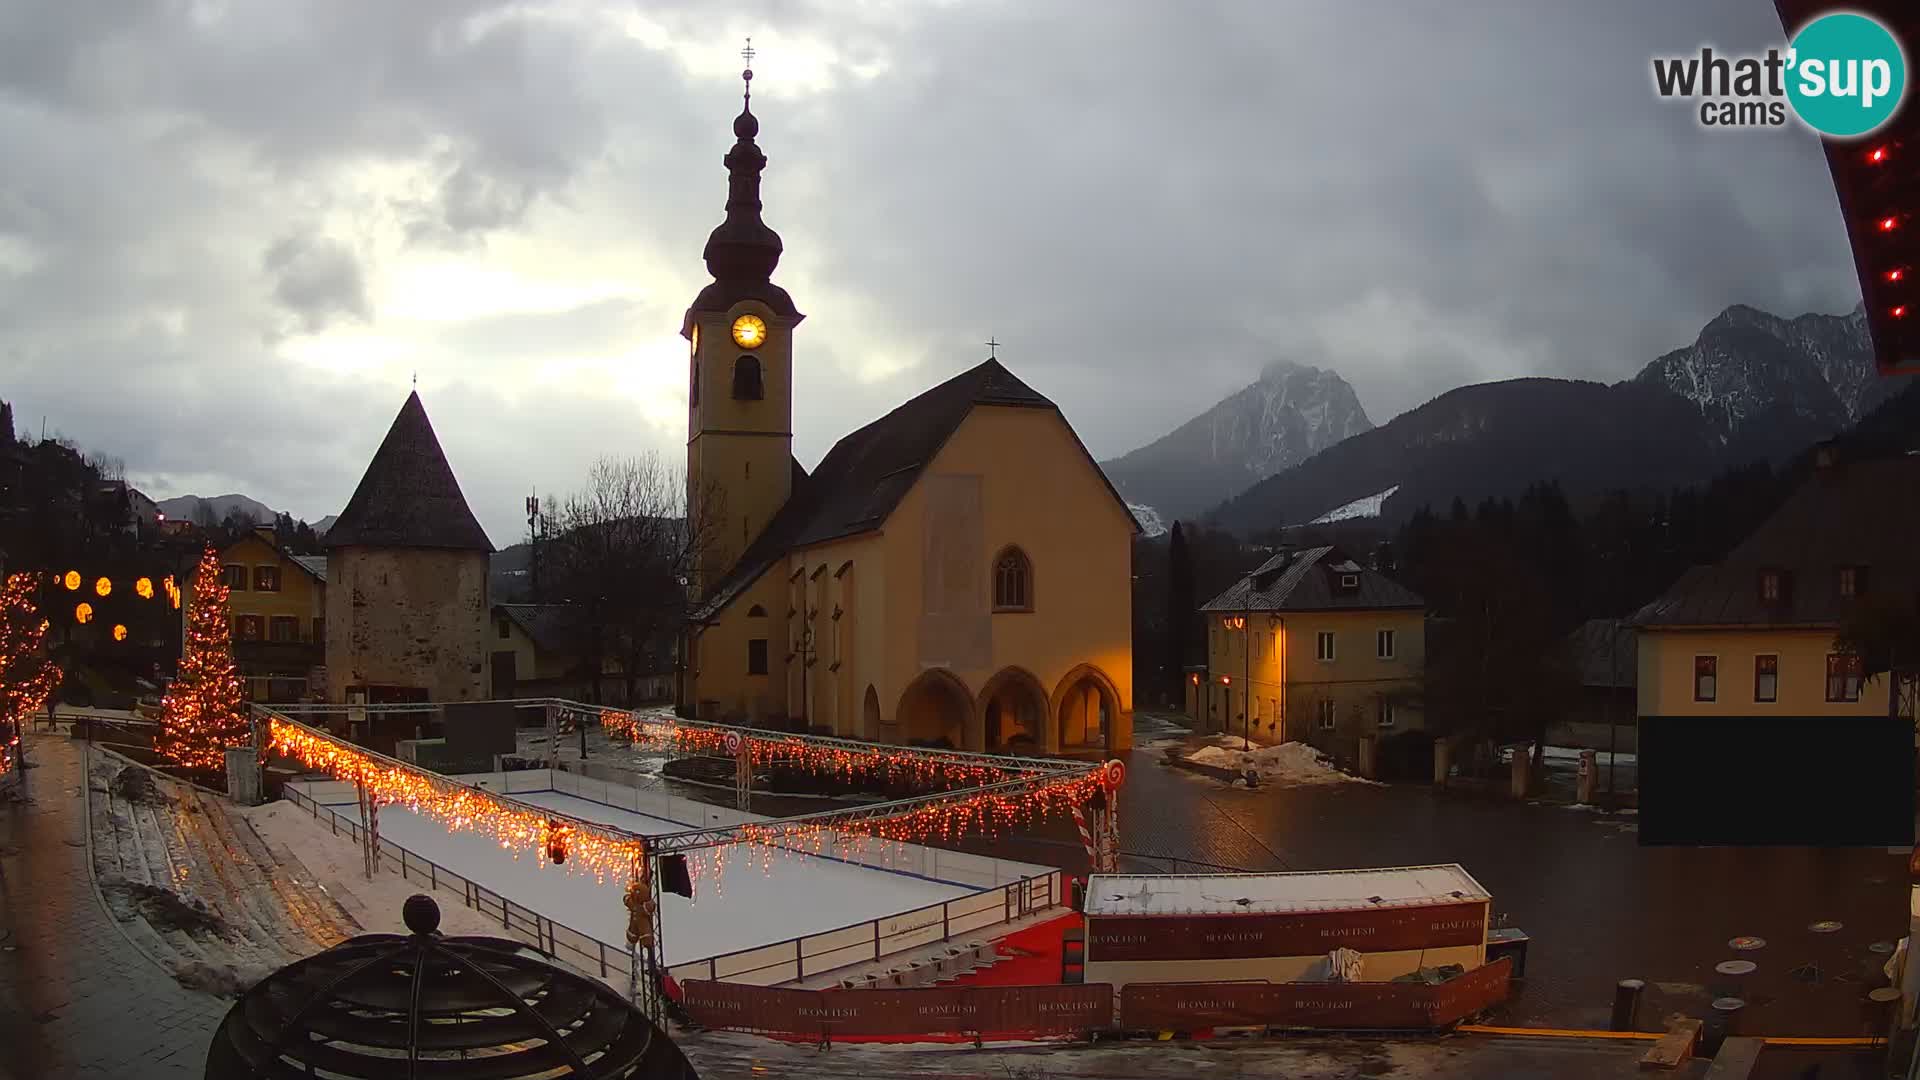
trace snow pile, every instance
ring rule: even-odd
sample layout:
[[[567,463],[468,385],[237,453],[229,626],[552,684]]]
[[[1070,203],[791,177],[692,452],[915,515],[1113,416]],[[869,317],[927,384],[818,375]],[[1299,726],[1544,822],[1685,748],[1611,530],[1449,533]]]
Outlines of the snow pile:
[[[1253,770],[1263,783],[1302,785],[1352,783],[1376,783],[1339,771],[1322,753],[1306,743],[1287,742],[1269,746],[1258,746],[1250,751],[1243,751],[1241,739],[1225,735],[1213,737],[1212,743],[1187,756],[1188,761],[1230,770],[1240,775]]]

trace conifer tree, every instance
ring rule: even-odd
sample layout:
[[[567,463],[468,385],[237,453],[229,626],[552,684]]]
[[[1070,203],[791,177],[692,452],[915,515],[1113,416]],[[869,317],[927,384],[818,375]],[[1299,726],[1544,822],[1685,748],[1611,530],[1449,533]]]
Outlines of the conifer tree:
[[[0,776],[10,772],[18,761],[19,739],[30,715],[43,705],[62,680],[63,672],[40,647],[49,623],[41,616],[35,603],[36,577],[30,573],[9,574],[0,593]]]
[[[247,743],[248,725],[244,703],[244,686],[232,655],[229,596],[215,548],[207,546],[195,574],[179,675],[166,694],[156,750],[178,764],[193,769],[218,769],[224,765],[224,750]]]

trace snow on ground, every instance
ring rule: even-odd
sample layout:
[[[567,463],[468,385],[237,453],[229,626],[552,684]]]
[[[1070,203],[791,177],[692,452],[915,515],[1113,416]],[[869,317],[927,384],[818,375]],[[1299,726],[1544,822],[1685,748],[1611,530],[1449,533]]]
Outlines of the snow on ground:
[[[1378,493],[1358,499],[1331,510],[1312,520],[1309,524],[1326,524],[1353,519],[1379,517],[1383,510],[1384,502],[1400,489],[1400,485],[1395,485]]]
[[[1289,742],[1268,746],[1257,746],[1249,752],[1242,749],[1243,740],[1229,735],[1215,735],[1208,745],[1187,756],[1187,760],[1206,765],[1230,769],[1240,774],[1253,769],[1264,783],[1303,785],[1349,783],[1372,784],[1378,783],[1339,771],[1324,755],[1307,743]]]
[[[662,895],[663,933],[669,964],[677,964],[831,930],[973,894],[977,889],[782,850],[769,861],[737,850],[727,861],[717,885],[708,871],[696,884],[694,901],[673,894]],[[486,836],[471,832],[452,833],[438,823],[391,805],[380,810],[380,836],[547,917],[602,942],[623,944],[628,915],[623,905],[624,880],[595,881],[592,875],[549,864],[527,853],[517,857]],[[514,799],[628,831],[650,835],[685,830],[684,825],[549,791],[515,795]],[[359,819],[356,805],[333,806],[344,818]]]
[[[1550,768],[1575,768],[1585,749],[1576,747],[1548,746],[1545,750],[1544,759]],[[1604,766],[1611,760],[1620,765],[1635,765],[1638,757],[1632,753],[1609,754],[1606,749],[1595,750],[1598,763]],[[1503,747],[1499,753],[1499,762],[1510,763],[1515,747]]]

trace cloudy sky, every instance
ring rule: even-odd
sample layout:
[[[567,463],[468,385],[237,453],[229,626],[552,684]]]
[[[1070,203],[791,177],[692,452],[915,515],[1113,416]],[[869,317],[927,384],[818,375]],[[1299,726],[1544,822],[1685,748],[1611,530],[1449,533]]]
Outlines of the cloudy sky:
[[[982,358],[990,334],[1010,368],[1059,402],[1097,457],[1115,456],[1159,436],[1284,358],[1338,369],[1377,423],[1464,382],[1527,375],[1622,379],[1736,301],[1784,313],[1847,310],[1859,299],[1819,146],[1801,129],[1712,134],[1650,89],[1649,57],[1713,46],[1755,50],[1782,38],[1769,0],[1113,2],[470,0],[18,0],[0,4],[0,387],[19,419],[125,461],[130,478],[154,496],[242,492],[311,520],[339,511],[417,373],[421,394],[472,505],[498,546],[520,539],[522,496],[575,486],[593,457],[684,447],[683,309],[706,280],[700,248],[721,217],[743,37],[753,35],[767,212],[787,247],[778,277],[808,317],[797,344],[796,454],[811,466],[842,433]]]

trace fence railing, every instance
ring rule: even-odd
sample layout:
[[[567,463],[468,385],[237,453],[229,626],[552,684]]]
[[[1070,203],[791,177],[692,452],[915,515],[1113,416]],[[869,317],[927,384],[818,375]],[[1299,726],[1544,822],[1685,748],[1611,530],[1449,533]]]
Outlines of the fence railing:
[[[460,892],[464,905],[500,922],[503,930],[531,944],[539,953],[590,976],[625,979],[632,971],[626,946],[609,944],[519,905],[478,883],[383,837],[380,842],[382,864],[399,872],[406,881],[425,883],[430,889]],[[361,823],[310,797],[291,783],[284,789],[285,797],[326,823],[335,834],[362,841],[365,833]]]
[[[906,952],[1034,915],[1061,903],[1061,872],[1054,871],[914,910],[669,967],[675,980],[701,979],[771,986],[865,963],[877,963],[887,956]]]
[[[816,933],[669,966],[669,973],[677,980],[697,978],[772,985],[866,962],[1009,923],[1064,903],[1062,873],[1053,870],[904,913],[883,916]],[[383,836],[380,841],[382,863],[407,879],[460,894],[464,905],[500,922],[502,928],[534,946],[536,950],[590,976],[625,980],[632,970],[625,943],[609,943],[535,912]],[[337,833],[361,842],[364,831],[359,821],[314,798],[298,784],[287,784],[284,795]],[[507,783],[524,774],[507,773]]]

